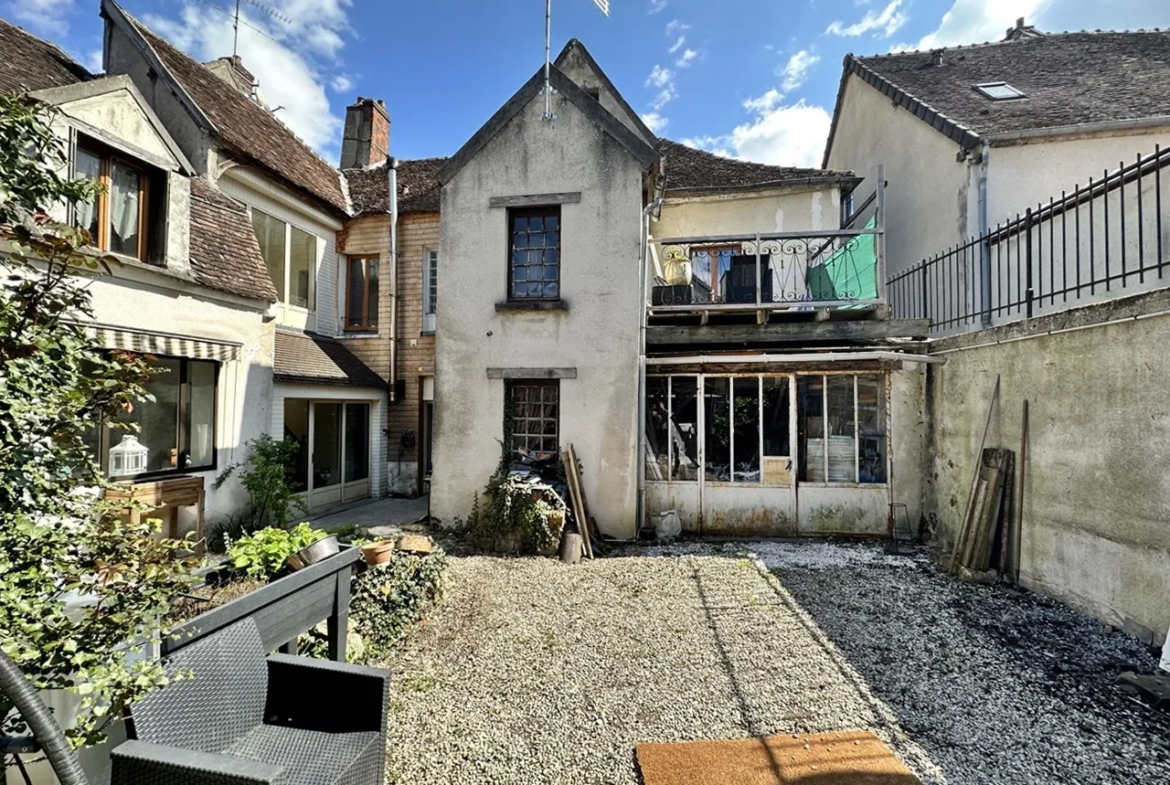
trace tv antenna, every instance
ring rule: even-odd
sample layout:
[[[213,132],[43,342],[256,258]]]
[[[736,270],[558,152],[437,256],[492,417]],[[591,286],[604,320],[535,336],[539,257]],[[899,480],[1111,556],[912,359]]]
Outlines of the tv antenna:
[[[234,11],[230,11],[209,0],[198,0],[209,7],[220,12],[232,19],[233,33],[233,58],[238,54],[238,31],[241,24],[271,40],[276,41],[268,32],[250,23],[241,16],[241,3],[246,4],[264,13],[284,25],[292,24],[292,19],[278,11],[255,0],[235,0]]]
[[[550,82],[551,72],[551,10],[552,0],[545,0],[545,49],[544,72],[544,88],[545,108],[542,120],[552,120],[556,119],[551,106],[551,86]],[[592,0],[597,7],[607,18],[609,15],[609,0]],[[251,3],[252,0],[245,0]]]

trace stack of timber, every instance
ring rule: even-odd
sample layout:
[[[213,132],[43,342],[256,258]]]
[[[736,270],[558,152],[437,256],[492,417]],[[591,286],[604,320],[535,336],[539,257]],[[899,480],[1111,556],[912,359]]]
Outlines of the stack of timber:
[[[570,442],[564,449],[564,463],[567,482],[570,493],[572,513],[582,540],[583,555],[589,558],[594,558],[595,545],[600,545],[600,534],[588,511],[585,500],[581,478],[582,468],[575,453],[573,446]]]
[[[1014,454],[1008,449],[989,448],[982,451],[974,490],[960,528],[952,570],[960,573],[964,570],[977,574],[987,572],[993,565],[1001,571],[1004,567],[1006,533],[1010,519],[1012,474]]]

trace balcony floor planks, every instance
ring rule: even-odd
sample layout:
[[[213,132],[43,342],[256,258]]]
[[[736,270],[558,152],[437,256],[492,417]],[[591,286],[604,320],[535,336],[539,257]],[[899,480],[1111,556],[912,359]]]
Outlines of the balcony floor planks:
[[[687,324],[653,325],[647,327],[647,345],[662,346],[708,344],[808,343],[863,341],[880,341],[895,338],[924,338],[929,332],[929,320],[860,320],[849,321],[784,322],[763,324],[713,324],[701,325]]]

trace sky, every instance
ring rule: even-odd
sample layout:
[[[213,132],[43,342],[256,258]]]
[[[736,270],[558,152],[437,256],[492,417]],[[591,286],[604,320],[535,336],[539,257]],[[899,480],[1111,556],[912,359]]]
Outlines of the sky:
[[[1170,0],[610,0],[607,18],[591,0],[552,0],[553,58],[570,38],[580,38],[628,101],[657,134],[735,158],[794,166],[820,165],[845,53],[865,55],[999,40],[1020,15],[1043,31],[1170,27]],[[332,163],[337,161],[344,110],[358,96],[384,99],[392,118],[391,153],[401,159],[451,155],[544,63],[544,0],[243,0],[237,51],[259,82],[262,98],[299,137]],[[232,0],[122,0],[123,7],[191,55],[204,61],[233,53]],[[0,0],[0,16],[56,43],[93,71],[100,71],[102,35],[99,0]]]

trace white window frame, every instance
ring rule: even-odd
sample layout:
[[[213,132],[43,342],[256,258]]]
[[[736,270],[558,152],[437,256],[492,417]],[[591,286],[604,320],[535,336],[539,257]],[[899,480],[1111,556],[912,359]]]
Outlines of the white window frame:
[[[305,314],[316,314],[317,307],[310,308],[292,303],[291,282],[291,230],[294,224],[270,212],[251,206],[252,211],[262,213],[270,219],[282,223],[285,227],[283,272],[284,276],[284,298],[280,303],[285,307]],[[316,307],[319,292],[317,287],[321,260],[322,238],[300,225],[297,229],[314,238],[313,259],[313,270],[309,281],[311,298]]]
[[[423,257],[423,287],[422,294],[423,312],[422,333],[435,333],[437,321],[437,303],[438,265],[438,250],[432,249],[425,249]],[[434,300],[430,297],[432,288],[434,288]]]

